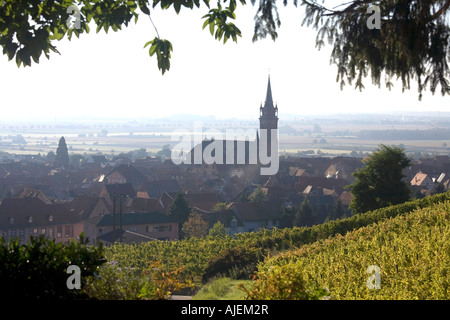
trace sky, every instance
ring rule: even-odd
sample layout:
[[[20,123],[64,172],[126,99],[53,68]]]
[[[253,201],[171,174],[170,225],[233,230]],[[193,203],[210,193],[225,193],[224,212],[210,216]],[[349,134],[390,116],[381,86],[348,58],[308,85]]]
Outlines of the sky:
[[[278,39],[274,42],[269,38],[252,43],[255,8],[249,5],[238,7],[236,24],[241,30],[243,35],[236,43],[230,40],[225,44],[214,39],[207,28],[202,30],[203,21],[201,17],[208,12],[206,7],[192,10],[183,8],[178,16],[173,9],[164,12],[157,7],[152,13],[152,18],[161,37],[172,41],[173,50],[170,70],[163,75],[157,68],[156,56],[150,57],[144,44],[157,35],[147,16],[141,16],[137,24],[132,23],[118,32],[111,31],[95,33],[95,27],[91,26],[91,32],[69,41],[65,39],[55,43],[61,55],[52,52],[48,61],[43,54],[39,64],[18,68],[14,60],[9,61],[5,55],[0,55],[0,123],[19,121],[80,121],[92,119],[136,119],[170,117],[176,114],[212,115],[219,119],[257,119],[259,115],[259,105],[264,102],[269,74],[271,80],[274,102],[278,104],[280,119],[291,119],[295,116],[353,113],[384,113],[418,111],[449,111],[449,98],[425,92],[422,101],[418,101],[418,94],[414,82],[410,91],[402,93],[400,85],[396,85],[391,91],[373,86],[369,78],[364,81],[366,89],[361,92],[348,85],[341,91],[336,79],[336,66],[329,64],[331,46],[326,46],[319,52],[315,47],[315,31],[301,24],[303,15],[302,10],[291,5],[279,8],[281,21]]]

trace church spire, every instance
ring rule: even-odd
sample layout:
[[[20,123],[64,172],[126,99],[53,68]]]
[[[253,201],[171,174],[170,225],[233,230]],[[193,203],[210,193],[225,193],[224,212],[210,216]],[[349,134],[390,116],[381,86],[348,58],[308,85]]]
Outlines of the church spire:
[[[266,108],[274,108],[273,103],[271,87],[270,79],[270,75],[269,74],[268,81],[267,90],[265,103],[264,106]]]
[[[273,102],[271,86],[270,77],[269,74],[268,80],[266,98],[264,105],[260,107],[260,129],[273,129],[277,128],[278,116],[278,107],[275,107]]]

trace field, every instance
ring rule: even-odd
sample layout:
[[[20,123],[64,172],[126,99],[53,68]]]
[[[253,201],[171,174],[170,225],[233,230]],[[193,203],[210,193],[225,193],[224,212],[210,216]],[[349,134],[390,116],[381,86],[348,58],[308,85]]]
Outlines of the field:
[[[142,148],[151,153],[155,153],[161,150],[163,146],[168,144],[172,146],[179,141],[172,141],[171,134],[154,132],[143,134],[118,133],[105,136],[90,135],[82,136],[61,133],[22,135],[27,144],[13,143],[5,134],[0,142],[0,151],[16,154],[38,154],[45,155],[51,151],[56,152],[60,137],[64,136],[69,149],[69,154],[94,154],[99,153],[115,155]],[[446,140],[377,140],[359,139],[355,137],[343,137],[329,136],[325,134],[311,136],[280,134],[279,147],[280,154],[296,154],[312,150],[317,156],[319,149],[323,154],[336,155],[349,155],[352,151],[365,153],[375,150],[379,144],[394,145],[403,145],[407,152],[419,152],[433,154],[449,154],[450,139]],[[327,142],[321,142],[322,138]]]

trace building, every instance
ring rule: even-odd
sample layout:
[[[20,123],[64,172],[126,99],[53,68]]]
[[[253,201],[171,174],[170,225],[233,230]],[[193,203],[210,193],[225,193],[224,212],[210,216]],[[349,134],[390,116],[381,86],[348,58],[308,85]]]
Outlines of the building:
[[[106,176],[106,180],[108,184],[120,184],[129,183],[136,189],[140,188],[148,179],[144,174],[135,167],[129,164],[121,164],[116,167]]]
[[[112,214],[94,217],[83,221],[83,229],[87,238],[95,244],[102,239],[101,237],[113,231],[113,233],[105,238],[105,240],[117,239],[117,234],[120,234],[122,225],[122,231],[129,231],[135,234],[138,234],[149,239],[166,240],[174,240],[178,239],[178,221],[164,214],[153,212],[146,213],[124,213],[121,219],[120,214],[116,214],[113,220],[114,215]],[[117,232],[115,237],[113,230]]]
[[[434,189],[434,183],[432,178],[428,174],[424,173],[421,171],[419,171],[410,182],[411,186],[414,187],[418,187],[422,189],[426,189],[430,191]]]
[[[77,239],[83,230],[83,225],[77,214],[71,214],[68,208],[61,204],[50,204],[43,202],[40,198],[32,198],[4,199],[0,206],[0,235],[8,241],[17,238],[23,243],[29,241],[32,236],[36,237],[42,235],[50,239],[54,239],[56,243],[70,241],[72,238]]]
[[[131,183],[116,183],[112,184],[107,184],[103,185],[102,189],[99,195],[100,197],[104,197],[109,198],[112,202],[114,199],[114,194],[116,197],[116,199],[119,199],[121,195],[128,198],[132,198],[136,197],[136,192]]]
[[[229,226],[230,228],[229,232],[235,230],[235,233],[242,232],[252,232],[257,231],[260,229],[272,229],[280,226],[282,216],[280,210],[276,206],[269,203],[245,202],[236,202],[229,206],[230,210],[234,213],[235,219],[231,221]],[[238,223],[243,226],[237,231]]]
[[[110,201],[105,197],[100,197],[96,195],[79,195],[69,202],[65,204],[69,211],[71,213],[77,216],[82,220],[84,220],[96,216],[101,216],[112,212],[112,207]]]
[[[166,180],[161,180],[149,181],[143,184],[141,188],[137,191],[137,197],[142,198],[157,198],[165,192],[170,193],[176,193],[182,191],[176,179],[164,179]]]
[[[185,158],[175,159],[177,162],[186,164],[229,165],[237,166],[242,165],[248,166],[255,165],[259,166],[262,175],[272,175],[277,173],[279,164],[278,147],[278,107],[273,102],[270,78],[269,76],[265,104],[260,106],[259,131],[245,130],[226,131],[226,139],[215,139],[214,134],[208,139],[204,139],[187,152]],[[178,151],[184,151],[179,149],[186,145],[186,141],[182,141],[179,146],[174,147]]]

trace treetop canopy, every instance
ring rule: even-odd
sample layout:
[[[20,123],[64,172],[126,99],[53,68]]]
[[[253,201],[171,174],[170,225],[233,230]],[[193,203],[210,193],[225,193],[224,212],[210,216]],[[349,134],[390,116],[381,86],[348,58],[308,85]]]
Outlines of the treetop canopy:
[[[327,43],[333,47],[329,62],[337,66],[337,80],[341,87],[354,83],[356,89],[364,89],[363,78],[370,76],[374,85],[380,86],[382,79],[387,88],[393,87],[392,79],[400,79],[403,91],[410,89],[411,80],[417,82],[420,99],[427,88],[434,94],[439,88],[442,95],[450,94],[449,47],[449,14],[450,0],[392,0],[374,1],[364,0],[342,1],[336,6],[333,0],[292,0],[292,5],[304,7],[303,24],[317,30],[316,47],[320,49]],[[75,36],[90,32],[89,23],[94,22],[97,32],[103,29],[106,33],[111,29],[117,32],[132,21],[136,23],[141,15],[151,17],[154,8],[158,6],[165,10],[172,8],[178,15],[183,8],[205,10],[203,29],[207,28],[214,38],[225,43],[230,39],[236,42],[241,32],[235,23],[237,5],[248,5],[248,0],[102,0],[45,0],[0,0],[0,45],[10,61],[14,58],[18,66],[31,66],[32,60],[38,64],[43,53],[49,60],[51,51],[59,53],[54,42],[66,37],[70,40]],[[268,36],[276,40],[281,22],[277,7],[281,0],[250,0],[251,5],[257,5],[253,42]],[[169,40],[160,38],[155,25],[156,36],[145,44],[151,57],[156,54],[158,67],[163,74],[170,69],[170,60],[173,47]],[[282,5],[287,6],[289,1],[283,0]]]

